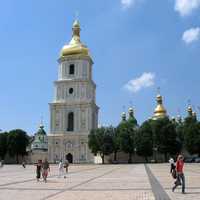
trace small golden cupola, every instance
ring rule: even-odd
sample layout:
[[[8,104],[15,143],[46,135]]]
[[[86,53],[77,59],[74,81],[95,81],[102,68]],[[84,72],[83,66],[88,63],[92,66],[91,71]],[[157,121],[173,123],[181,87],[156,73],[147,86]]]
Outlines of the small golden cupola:
[[[155,119],[162,118],[167,116],[167,112],[164,107],[163,104],[162,96],[159,94],[156,96],[157,105],[155,109],[153,119]]]
[[[86,45],[83,44],[80,39],[80,30],[81,32],[80,24],[78,20],[75,20],[73,24],[72,31],[72,38],[69,44],[63,46],[62,50],[61,51],[60,56],[61,58],[66,56],[73,55],[84,55],[89,56],[89,50]]]
[[[189,105],[187,109],[188,114],[189,116],[193,116],[193,110],[191,106]]]
[[[127,121],[126,120],[126,113],[124,112],[123,111],[121,115],[122,121],[123,122]]]

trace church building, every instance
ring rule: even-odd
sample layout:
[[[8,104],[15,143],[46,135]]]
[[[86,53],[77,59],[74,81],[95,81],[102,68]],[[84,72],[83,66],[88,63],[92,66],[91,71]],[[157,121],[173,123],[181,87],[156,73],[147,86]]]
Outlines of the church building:
[[[48,158],[50,162],[55,162],[61,159],[66,160],[67,158],[70,163],[90,163],[94,162],[94,156],[90,151],[88,145],[88,135],[92,129],[98,128],[98,107],[96,104],[96,86],[92,78],[92,71],[93,61],[89,53],[89,49],[80,41],[80,32],[81,30],[79,21],[75,19],[72,29],[72,40],[67,44],[62,47],[58,61],[58,79],[54,82],[55,92],[53,102],[49,103],[50,109],[50,132],[48,136]]]

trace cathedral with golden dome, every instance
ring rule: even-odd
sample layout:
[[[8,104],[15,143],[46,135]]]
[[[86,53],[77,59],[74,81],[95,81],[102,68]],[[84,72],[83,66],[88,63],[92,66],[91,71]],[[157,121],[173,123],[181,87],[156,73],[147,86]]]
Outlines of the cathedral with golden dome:
[[[92,78],[92,74],[93,62],[86,45],[81,42],[80,35],[81,30],[79,21],[75,20],[72,27],[72,37],[71,41],[62,47],[58,61],[58,79],[54,83],[55,91],[54,100],[50,104],[50,133],[48,136],[48,158],[50,162],[55,162],[60,159],[67,160],[71,163],[89,163],[94,162],[94,157],[88,147],[88,135],[92,129],[98,128],[98,107],[96,104],[96,85]]]

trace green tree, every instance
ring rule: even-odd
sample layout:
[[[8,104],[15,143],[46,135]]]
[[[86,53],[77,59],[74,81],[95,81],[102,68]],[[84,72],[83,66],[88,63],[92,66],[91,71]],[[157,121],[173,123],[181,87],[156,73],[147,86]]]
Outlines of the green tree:
[[[117,154],[120,149],[120,140],[118,132],[116,128],[110,127],[110,131],[109,129],[112,138],[113,140],[113,146],[114,160],[116,163],[117,159]]]
[[[0,158],[4,160],[5,156],[7,152],[7,134],[8,136],[7,132],[3,132],[5,133],[0,133]]]
[[[88,142],[89,148],[91,149],[92,153],[96,154],[99,153],[102,159],[102,161],[103,165],[105,161],[104,160],[105,155],[108,155],[112,153],[113,151],[113,140],[112,135],[109,128],[102,127],[91,131],[88,137],[89,141]]]
[[[134,123],[127,121],[120,123],[117,129],[119,136],[119,140],[120,150],[124,152],[129,154],[128,163],[132,163],[132,156],[134,152],[135,146],[136,141],[135,140],[137,132],[136,125]]]
[[[194,154],[198,154],[200,157],[200,122],[197,121],[196,117],[192,116],[189,116],[185,118],[184,123],[184,136],[186,149],[187,149],[189,153]]]
[[[20,129],[14,129],[16,130],[11,130],[8,134],[8,151],[10,156],[12,157],[16,156],[16,160],[18,164],[19,162],[19,156],[20,156],[24,157],[22,156],[26,155],[26,147],[28,146],[29,142],[29,138],[26,132]]]
[[[153,133],[153,146],[158,148],[158,151],[163,154],[164,154],[165,160],[166,161],[167,161],[169,153],[170,155],[174,155],[180,152],[180,145],[177,139],[177,136],[175,124],[171,121],[170,121],[168,117],[164,117],[164,118],[157,119],[155,120],[151,120],[152,127]]]
[[[179,146],[179,149],[182,150],[184,145],[184,125],[181,119],[180,119],[176,122],[175,123],[177,138],[177,142]]]
[[[140,127],[138,133],[136,137],[136,141],[137,153],[139,156],[143,156],[145,159],[147,163],[148,161],[148,157],[152,156],[153,154],[153,140],[152,142],[153,133],[150,121],[148,120],[149,121],[145,121]]]

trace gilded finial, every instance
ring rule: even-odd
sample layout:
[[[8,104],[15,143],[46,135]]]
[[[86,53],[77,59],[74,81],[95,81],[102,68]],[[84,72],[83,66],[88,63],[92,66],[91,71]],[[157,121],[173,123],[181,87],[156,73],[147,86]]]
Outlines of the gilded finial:
[[[157,88],[157,94],[160,95],[160,89],[162,88],[158,87]]]
[[[44,128],[43,121],[43,116],[41,116],[39,128]]]

